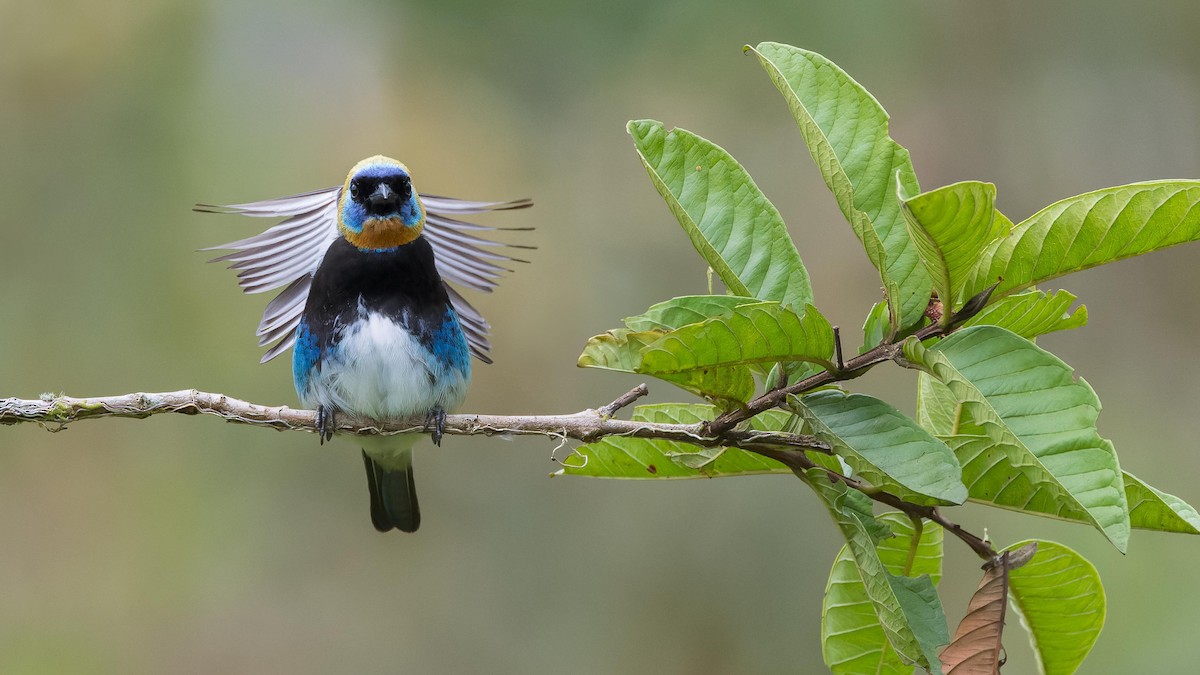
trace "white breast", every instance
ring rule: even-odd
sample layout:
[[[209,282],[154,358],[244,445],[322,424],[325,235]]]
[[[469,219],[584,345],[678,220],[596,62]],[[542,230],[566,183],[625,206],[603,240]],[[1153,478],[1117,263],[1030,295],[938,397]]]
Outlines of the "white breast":
[[[310,406],[320,404],[355,415],[380,420],[423,416],[438,405],[449,412],[461,405],[467,390],[466,374],[448,367],[436,358],[397,322],[378,314],[368,313],[348,328],[318,373],[313,373],[303,403]]]

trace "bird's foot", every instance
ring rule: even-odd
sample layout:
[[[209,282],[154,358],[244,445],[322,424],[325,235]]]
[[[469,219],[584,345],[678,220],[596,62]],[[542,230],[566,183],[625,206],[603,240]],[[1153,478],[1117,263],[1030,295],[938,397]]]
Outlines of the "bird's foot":
[[[441,406],[437,406],[428,411],[425,419],[424,430],[431,432],[431,438],[436,446],[440,446],[445,427],[446,412]]]
[[[320,440],[320,444],[332,440],[336,427],[335,414],[332,408],[323,405],[317,406],[317,415],[316,424]]]

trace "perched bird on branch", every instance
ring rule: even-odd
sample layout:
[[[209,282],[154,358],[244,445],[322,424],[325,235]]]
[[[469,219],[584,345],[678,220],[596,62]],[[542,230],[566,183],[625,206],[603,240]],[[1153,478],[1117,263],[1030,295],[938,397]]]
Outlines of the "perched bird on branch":
[[[490,293],[509,261],[524,262],[495,249],[508,245],[481,238],[470,232],[493,229],[458,220],[460,215],[530,207],[532,201],[476,202],[416,193],[407,167],[393,159],[376,155],[357,163],[340,187],[266,201],[226,206],[196,205],[196,211],[286,218],[260,235],[210,248],[233,250],[211,262],[230,262],[245,293],[258,293],[284,288],[267,306],[257,331],[260,346],[274,342],[261,361],[266,362],[293,346],[293,380],[302,405],[317,408],[321,441],[332,439],[336,414],[343,413],[381,422],[422,416],[435,444],[440,444],[446,412],[462,404],[471,375],[470,356],[489,364],[488,322],[447,281]],[[415,532],[421,521],[413,477],[412,450],[419,434],[360,437],[370,493],[372,523],[377,530]]]

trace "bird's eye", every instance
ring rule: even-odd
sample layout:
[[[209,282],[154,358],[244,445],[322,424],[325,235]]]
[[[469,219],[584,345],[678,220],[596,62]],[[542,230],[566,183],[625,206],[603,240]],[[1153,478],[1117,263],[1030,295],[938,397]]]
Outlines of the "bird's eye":
[[[360,188],[357,180],[352,180],[349,187],[350,191],[350,195],[353,200],[358,201],[360,196]]]
[[[400,196],[401,200],[406,200],[411,197],[412,187],[410,180],[406,177],[398,177],[393,182],[393,190]]]

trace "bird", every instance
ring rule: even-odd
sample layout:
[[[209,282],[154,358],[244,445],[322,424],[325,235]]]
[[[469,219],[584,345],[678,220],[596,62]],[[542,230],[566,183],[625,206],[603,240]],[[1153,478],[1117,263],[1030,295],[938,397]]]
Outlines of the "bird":
[[[293,348],[293,383],[301,404],[316,410],[319,442],[332,440],[340,414],[377,422],[422,418],[434,444],[440,446],[447,413],[462,405],[471,377],[471,358],[490,364],[489,323],[449,282],[490,293],[511,262],[528,262],[501,249],[534,247],[496,242],[472,233],[485,230],[531,230],[527,227],[485,227],[461,220],[459,216],[531,207],[532,200],[471,201],[416,192],[408,167],[394,159],[379,154],[356,163],[340,186],[269,200],[224,206],[197,203],[194,211],[285,219],[258,235],[201,250],[229,250],[209,262],[226,262],[237,271],[239,284],[246,294],[283,289],[266,307],[257,330],[260,346],[268,346],[262,364]],[[358,436],[367,477],[371,520],[375,530],[415,532],[421,523],[411,456],[420,434]]]

